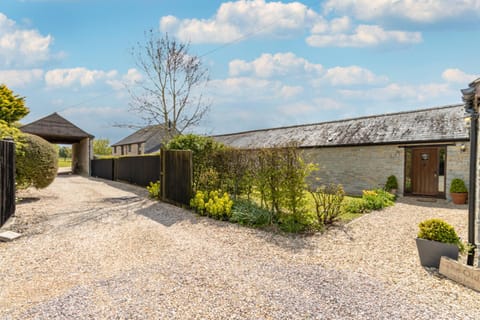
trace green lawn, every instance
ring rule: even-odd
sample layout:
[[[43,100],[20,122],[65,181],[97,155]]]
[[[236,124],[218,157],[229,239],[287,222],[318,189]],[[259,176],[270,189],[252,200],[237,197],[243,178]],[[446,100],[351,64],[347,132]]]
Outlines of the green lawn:
[[[63,159],[65,158],[59,158],[58,161],[58,167],[60,168],[67,167],[71,167],[72,163],[72,160],[69,158]]]

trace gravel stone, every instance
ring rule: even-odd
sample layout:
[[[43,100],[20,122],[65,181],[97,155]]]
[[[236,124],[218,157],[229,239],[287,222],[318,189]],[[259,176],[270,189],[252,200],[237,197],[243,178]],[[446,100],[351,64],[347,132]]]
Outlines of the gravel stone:
[[[454,206],[442,200],[432,203],[419,202],[412,198],[402,198],[394,207],[367,214],[347,225],[330,228],[324,233],[311,236],[291,236],[247,228],[198,216],[181,208],[148,200],[145,189],[120,183],[76,176],[59,176],[52,185],[43,190],[27,190],[22,197],[37,200],[19,202],[15,219],[8,228],[13,231],[21,231],[24,236],[12,242],[0,244],[0,319],[480,319],[478,304],[480,294],[442,277],[436,270],[421,268],[415,244],[418,223],[424,219],[436,217],[444,219],[455,226],[461,236],[466,239],[467,225],[467,206]]]

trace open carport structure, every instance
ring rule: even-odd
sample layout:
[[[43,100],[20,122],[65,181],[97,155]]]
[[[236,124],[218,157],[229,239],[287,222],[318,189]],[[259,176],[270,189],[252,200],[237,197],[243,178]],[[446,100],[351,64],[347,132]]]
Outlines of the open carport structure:
[[[21,127],[21,131],[39,136],[51,143],[58,144],[72,144],[72,173],[77,174],[86,175],[90,175],[90,160],[93,156],[93,151],[92,149],[94,136],[86,132],[56,113],[54,113],[45,117]]]

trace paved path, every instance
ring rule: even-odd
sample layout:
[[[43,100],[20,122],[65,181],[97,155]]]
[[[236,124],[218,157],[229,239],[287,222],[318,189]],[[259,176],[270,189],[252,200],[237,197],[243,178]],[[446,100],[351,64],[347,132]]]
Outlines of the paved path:
[[[118,183],[72,176],[59,176],[48,189],[28,192],[18,207],[17,218],[8,228],[25,233],[23,237],[11,243],[0,243],[0,319],[80,319],[103,318],[126,319],[480,319],[479,294],[454,283],[420,267],[414,243],[417,223],[425,218],[440,217],[450,221],[465,235],[467,214],[465,207],[455,207],[441,203],[423,203],[407,199],[392,208],[364,216],[346,227],[333,229],[322,235],[290,237],[242,227],[197,216],[179,208],[148,200],[143,189]]]

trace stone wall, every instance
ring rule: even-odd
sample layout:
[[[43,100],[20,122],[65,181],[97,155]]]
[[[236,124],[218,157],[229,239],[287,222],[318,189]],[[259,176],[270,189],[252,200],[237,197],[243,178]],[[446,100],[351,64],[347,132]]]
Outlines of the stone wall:
[[[130,152],[129,149],[129,145],[127,145],[112,147],[112,152],[113,156],[122,156],[122,146],[123,148],[123,156],[135,156],[143,154],[144,154],[144,149],[145,143],[142,143],[140,147],[140,154],[139,154],[138,149],[139,147],[137,143],[135,143],[130,145]]]
[[[72,172],[76,174],[85,175],[90,175],[90,160],[92,153],[93,155],[92,148],[92,144],[89,138],[84,138],[78,143],[72,144]]]
[[[405,149],[396,145],[384,145],[382,146],[365,146],[304,149],[304,153],[307,160],[318,164],[320,170],[314,173],[312,179],[312,183],[322,184],[335,183],[339,183],[343,185],[346,192],[352,195],[360,195],[362,190],[383,187],[388,176],[392,175],[396,175],[399,185],[398,195],[403,195],[404,173],[404,155]],[[470,155],[468,142],[465,142],[466,150],[462,152],[460,146],[463,143],[458,143],[447,147],[446,184],[446,198],[450,200],[449,188],[452,178],[462,178],[468,186],[469,174],[469,159]],[[319,178],[318,183],[314,178]]]
[[[446,194],[447,200],[451,200],[450,194],[449,190],[452,179],[459,178],[463,180],[468,188],[469,184],[469,174],[470,152],[469,142],[461,142],[463,143],[458,143],[454,146],[447,146],[446,181]],[[461,145],[464,144],[466,148],[465,151],[461,151]]]
[[[320,170],[313,174],[313,179],[319,178],[318,184],[324,184],[333,183],[342,184],[347,194],[354,195],[360,195],[362,190],[383,187],[389,175],[396,175],[399,185],[398,194],[403,194],[404,168],[404,149],[396,145],[385,145],[383,146],[367,146],[345,147],[321,148],[304,149],[304,153],[307,160],[318,164]]]

